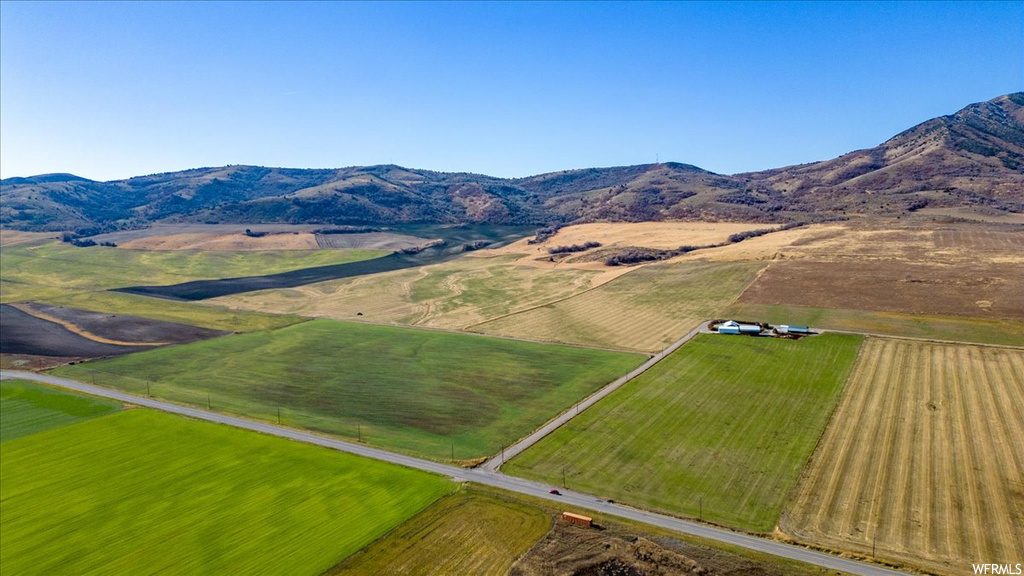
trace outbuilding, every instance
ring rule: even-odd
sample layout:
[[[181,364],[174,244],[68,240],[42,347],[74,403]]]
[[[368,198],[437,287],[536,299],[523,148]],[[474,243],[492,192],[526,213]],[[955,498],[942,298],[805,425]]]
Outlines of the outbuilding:
[[[740,325],[736,322],[731,320],[720,324],[717,328],[717,332],[721,334],[740,334]]]

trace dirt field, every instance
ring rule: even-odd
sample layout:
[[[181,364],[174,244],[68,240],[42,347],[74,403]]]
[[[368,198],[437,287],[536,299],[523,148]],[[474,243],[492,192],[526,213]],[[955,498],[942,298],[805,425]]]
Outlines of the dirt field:
[[[144,348],[129,346],[121,346],[97,342],[72,332],[61,325],[38,318],[4,303],[0,308],[0,322],[4,328],[0,332],[0,354],[7,355],[50,356],[91,358],[125,354],[137,351]]]
[[[955,266],[936,266],[893,261],[853,261],[842,263],[840,272],[835,262],[791,260],[772,264],[738,300],[742,303],[797,305],[824,308],[852,309],[921,314],[999,318],[1024,318],[1024,265],[982,264],[961,263]]]
[[[39,303],[25,303],[16,305],[32,315],[60,323],[73,332],[95,341],[119,344],[130,343],[134,345],[143,344],[163,345],[188,343],[224,335],[230,332],[121,314],[113,314]]]
[[[3,323],[0,350],[5,355],[18,355],[72,358],[98,357],[125,354],[161,345],[186,343],[222,335],[226,332],[130,316],[101,313],[51,305],[22,303],[15,305],[0,305]],[[31,358],[23,358],[29,366],[39,364]],[[7,360],[13,365],[15,357]]]
[[[1024,559],[1024,371],[1024,351],[987,347],[945,345],[873,338],[866,343],[843,397],[781,522],[782,530],[798,539],[820,545],[870,555],[874,545],[876,557],[942,573],[969,574],[972,562],[1010,563]]]

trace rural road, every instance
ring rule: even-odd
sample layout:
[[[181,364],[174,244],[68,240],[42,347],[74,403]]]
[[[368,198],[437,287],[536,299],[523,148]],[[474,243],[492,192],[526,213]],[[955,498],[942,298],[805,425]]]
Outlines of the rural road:
[[[757,551],[849,573],[867,576],[897,575],[903,573],[882,567],[839,557],[783,543],[607,502],[592,495],[566,490],[559,495],[550,494],[548,485],[505,475],[498,472],[479,469],[465,469],[288,428],[166,402],[67,379],[23,371],[0,370],[0,379],[24,379],[48,384],[79,392],[194,418],[303,442],[446,476],[458,481],[469,481],[626,519]]]
[[[571,420],[582,412],[646,371],[690,340],[697,334],[706,331],[706,321],[702,321],[699,325],[664,350],[653,356],[637,368],[607,385],[539,428],[536,431],[503,450],[480,466],[485,471],[496,472],[504,462],[513,458]]]

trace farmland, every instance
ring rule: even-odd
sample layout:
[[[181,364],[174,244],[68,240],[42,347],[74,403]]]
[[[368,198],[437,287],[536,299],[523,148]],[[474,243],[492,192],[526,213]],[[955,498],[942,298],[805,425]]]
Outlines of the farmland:
[[[356,318],[359,312],[366,321],[450,328],[461,328],[499,316],[570,296],[590,287],[597,272],[581,270],[547,270],[515,264],[517,255],[485,258],[460,258],[447,262],[410,269],[319,283],[287,289],[246,293],[210,300],[211,303],[270,313],[282,313],[345,319]]]
[[[971,563],[990,558],[995,562],[1013,562],[1024,557],[1020,528],[1024,523],[1024,390],[1024,351],[963,345],[950,345],[871,338],[866,343],[843,398],[801,482],[781,529],[798,539],[823,546],[851,550],[884,559],[947,573],[968,573]]]
[[[146,393],[148,383],[153,396],[276,421],[279,408],[283,424],[355,438],[376,445],[442,460],[476,458],[491,454],[535,429],[550,417],[641,363],[641,355],[507,340],[471,335],[333,321],[318,319],[272,331],[236,335],[57,369],[58,374],[121,388],[134,393]]]
[[[169,322],[183,323],[205,328],[238,332],[246,332],[278,328],[304,321],[303,317],[232,310],[217,306],[152,298],[118,292],[99,291],[97,292],[81,292],[65,296],[43,299],[45,303],[113,314],[125,314]]]
[[[787,305],[772,305],[738,302],[728,307],[726,316],[742,318],[756,318],[762,321],[778,324],[788,323],[831,329],[906,337],[1013,346],[1024,346],[1024,321],[1009,319],[943,316],[821,308]]]
[[[144,410],[129,410],[5,442],[0,501],[0,564],[11,574],[43,573],[108,574],[202,573],[221,574],[260,573],[318,574],[392,529],[451,490],[449,481],[416,471],[244,431]]]
[[[392,574],[417,575],[450,574],[507,575],[513,562],[549,530],[552,524],[551,516],[539,509],[477,490],[468,490],[447,497],[367,548],[351,556],[329,572],[329,576]]]
[[[185,282],[198,279],[267,274],[303,268],[364,260],[381,256],[382,252],[357,250],[346,251],[334,250],[248,252],[184,251],[136,251],[100,246],[81,248],[54,241],[35,244],[20,244],[3,247],[4,271],[0,284],[0,299],[4,302],[65,296],[72,293],[138,285]]]
[[[844,275],[833,274],[835,263],[792,260],[772,264],[742,296],[739,301],[762,304],[796,305],[825,308],[867,310],[915,314],[1024,319],[1024,265],[986,264],[959,264],[953,267],[901,262],[857,261],[842,263]]]
[[[110,401],[83,396],[67,394],[30,382],[17,380],[1,380],[0,385],[0,442],[4,442],[43,431],[114,412],[119,408],[118,404]]]
[[[470,327],[471,330],[485,333],[605,347],[653,351],[661,350],[704,320],[715,316],[733,301],[754,278],[763,265],[759,262],[714,263],[695,261],[651,265],[638,268],[599,287],[564,300],[548,304]]]
[[[824,335],[798,341],[701,335],[657,365],[504,466],[506,472],[561,485],[564,473],[567,486],[641,506],[654,508],[756,531],[771,531],[834,406],[855,359],[862,338],[848,335]]]

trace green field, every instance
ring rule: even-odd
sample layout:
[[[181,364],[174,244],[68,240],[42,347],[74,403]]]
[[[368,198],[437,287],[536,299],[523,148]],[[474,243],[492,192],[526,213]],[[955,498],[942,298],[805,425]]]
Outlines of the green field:
[[[722,263],[694,261],[652,265],[636,269],[597,288],[558,302],[472,326],[471,330],[494,334],[614,348],[632,349],[652,352],[662,350],[702,322],[715,317],[738,297],[764,266],[763,262],[730,262]]]
[[[904,313],[819,308],[798,306],[745,303],[735,303],[729,308],[728,315],[755,321],[807,325],[815,327],[907,337],[1001,345],[1024,346],[1024,321],[1007,319],[902,314]]]
[[[57,374],[144,394],[149,381],[151,395],[276,422],[280,408],[282,423],[362,440],[371,444],[443,460],[450,460],[454,448],[456,460],[483,457],[531,432],[549,418],[643,362],[642,355],[516,341],[463,334],[324,320],[314,320],[276,330],[236,335],[56,369]]]
[[[564,471],[568,487],[643,506],[695,517],[702,516],[704,520],[756,531],[772,530],[787,499],[828,420],[854,362],[862,340],[860,336],[828,334],[796,341],[776,339],[701,335],[638,378],[504,466],[506,472],[561,485]]]
[[[220,307],[197,303],[176,301],[117,292],[100,291],[77,293],[61,297],[42,299],[44,303],[107,313],[131,315],[165,321],[174,322],[218,330],[238,332],[246,332],[278,328],[304,321],[304,317],[231,310]]]
[[[2,380],[0,384],[0,443],[113,412],[121,408],[119,403],[91,397],[67,394],[35,383],[18,380]]]
[[[454,488],[443,478],[287,440],[145,410],[128,410],[3,443],[3,466],[0,470],[0,563],[5,574],[319,574],[394,528]]]
[[[447,497],[365,549],[353,555],[329,572],[330,576],[354,575],[402,574],[406,576],[444,574],[506,575],[517,558],[528,550],[552,525],[552,517],[538,508],[498,497],[492,493],[471,489]]]
[[[3,248],[3,276],[0,280],[0,302],[5,302],[65,296],[72,293],[138,285],[158,285],[179,283],[194,280],[270,274],[292,270],[368,259],[385,255],[380,251],[357,250],[268,251],[260,252],[180,251],[140,251],[98,246],[81,248],[55,241],[45,243],[7,246]]]

